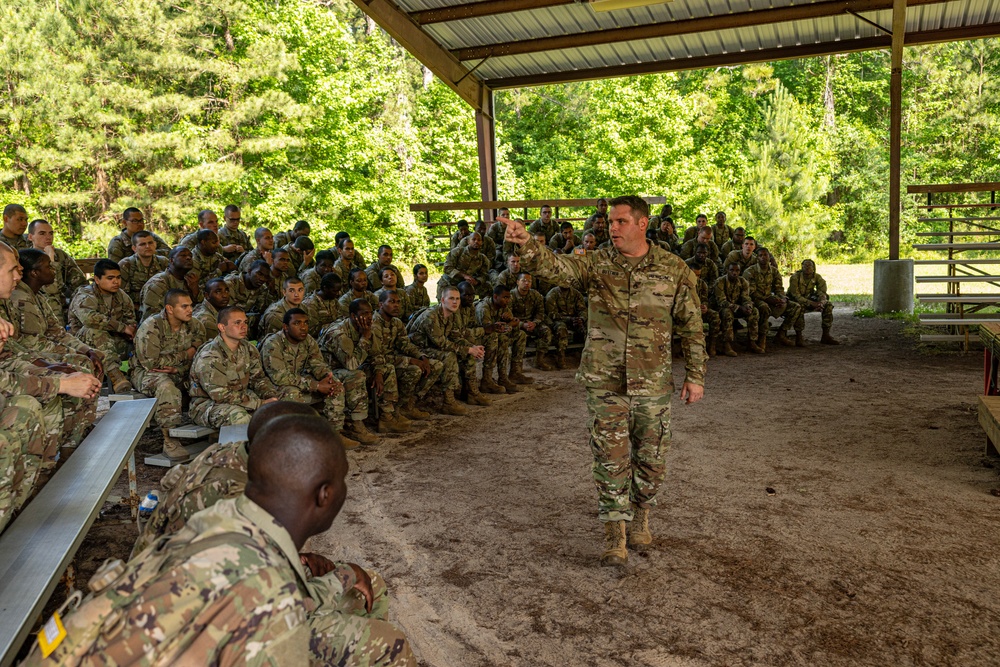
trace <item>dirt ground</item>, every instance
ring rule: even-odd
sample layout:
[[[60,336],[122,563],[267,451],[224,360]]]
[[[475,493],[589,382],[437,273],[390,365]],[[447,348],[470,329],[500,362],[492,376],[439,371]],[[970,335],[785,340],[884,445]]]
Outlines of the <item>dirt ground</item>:
[[[625,569],[598,567],[602,534],[591,477],[584,393],[569,371],[532,374],[542,382],[473,412],[471,418],[437,417],[421,432],[350,454],[349,499],[332,530],[312,540],[311,549],[380,570],[394,597],[393,618],[405,629],[424,665],[437,667],[520,666],[928,665],[996,665],[1000,651],[1000,499],[989,494],[998,484],[997,470],[983,456],[984,437],[976,421],[976,395],[981,392],[982,353],[927,352],[896,321],[853,318],[847,308],[838,308],[834,332],[845,343],[839,347],[819,346],[819,316],[810,316],[806,335],[812,346],[710,361],[705,400],[691,407],[675,402],[668,474],[651,521],[656,547],[647,556],[632,555]],[[119,525],[95,526],[79,557],[81,576],[109,555],[127,555],[135,529]],[[163,474],[140,466],[142,493]],[[684,360],[675,360],[675,377],[682,378]],[[153,437],[140,446],[156,449]]]

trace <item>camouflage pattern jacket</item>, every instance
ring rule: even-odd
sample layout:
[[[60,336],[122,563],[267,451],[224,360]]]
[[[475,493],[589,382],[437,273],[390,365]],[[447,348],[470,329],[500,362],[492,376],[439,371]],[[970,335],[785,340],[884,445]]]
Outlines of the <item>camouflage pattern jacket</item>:
[[[485,333],[484,327],[480,325],[476,313],[475,305],[471,306],[461,306],[455,316],[456,321],[454,330],[460,338],[471,341],[477,345],[483,344]]]
[[[350,303],[356,298],[364,298],[371,305],[373,312],[377,311],[379,307],[378,300],[371,291],[366,291],[363,295],[359,296],[354,295],[353,291],[349,290],[339,298],[339,306],[341,310],[346,316],[349,312]]]
[[[313,293],[304,299],[300,306],[308,314],[309,328],[309,334],[317,339],[321,330],[329,324],[347,316],[347,311],[343,310],[338,299],[328,300],[323,299],[319,293]]]
[[[319,382],[332,372],[325,360],[315,339],[311,336],[297,344],[288,339],[282,330],[265,339],[261,347],[261,355],[265,372],[272,382],[279,387],[290,386],[307,393],[317,391]]]
[[[759,262],[749,266],[743,274],[743,278],[747,280],[749,285],[749,296],[752,301],[757,302],[772,296],[781,297],[785,296],[782,279],[778,270],[768,265],[768,269],[762,269]]]
[[[757,263],[758,259],[756,253],[751,253],[749,258],[743,256],[742,249],[736,249],[729,253],[725,258],[722,264],[722,274],[726,273],[726,269],[731,263],[735,262],[740,265],[740,270],[741,274],[753,264]]]
[[[86,276],[72,257],[62,249],[54,248],[55,260],[50,263],[55,276],[54,282],[42,288],[41,292],[48,301],[54,312],[62,322],[66,322],[65,311],[65,306],[75,293],[77,289],[87,284]]]
[[[717,223],[710,225],[713,233],[713,240],[717,246],[721,246],[731,239],[733,231],[731,227],[727,224],[722,224],[724,225],[720,228]]]
[[[532,234],[541,233],[545,233],[546,244],[550,241],[553,236],[559,233],[559,223],[553,218],[549,218],[549,223],[546,225],[540,218],[533,221],[528,228],[528,232]]]
[[[571,318],[582,317],[586,322],[587,314],[587,306],[583,295],[577,290],[571,287],[565,292],[557,286],[549,291],[545,298],[546,315],[550,321],[554,322]]]
[[[461,275],[468,274],[479,280],[488,282],[492,259],[488,257],[481,251],[474,253],[466,246],[461,246],[451,250],[448,254],[444,264],[443,273],[454,285],[465,279]]]
[[[741,277],[734,281],[730,281],[727,276],[723,275],[716,282],[713,289],[713,298],[714,308],[721,311],[729,308],[743,306],[753,306],[753,302],[749,299],[749,284],[747,280]]]
[[[166,270],[168,263],[167,258],[154,254],[148,267],[144,266],[138,256],[132,255],[118,262],[121,272],[121,289],[125,291],[133,302],[134,306],[139,306],[141,302],[141,295],[144,285],[156,274]]]
[[[404,288],[404,290],[408,296],[412,309],[409,314],[411,315],[421,308],[427,308],[430,304],[430,298],[425,286],[414,282]]]
[[[485,327],[497,322],[508,322],[514,319],[512,312],[509,306],[505,308],[501,309],[494,305],[491,297],[486,297],[476,303],[475,310],[476,321],[480,327]]]
[[[408,358],[424,358],[424,354],[408,337],[403,323],[399,317],[387,318],[380,312],[376,312],[373,317],[372,328],[372,340],[369,352],[369,356],[375,365],[397,365],[406,363]]]
[[[24,347],[31,350],[53,352],[59,354],[69,353],[86,355],[91,348],[65,330],[64,326],[52,310],[47,300],[35,292],[21,280],[12,292],[10,299],[0,302],[0,314],[15,326],[14,338]]]
[[[93,331],[102,331],[120,334],[128,326],[137,324],[133,303],[123,289],[113,293],[106,293],[100,290],[92,283],[79,289],[73,299],[69,313],[69,325],[72,333],[77,335],[84,326]]]
[[[193,347],[197,350],[207,339],[207,333],[200,321],[193,319],[186,323],[182,323],[179,331],[173,332],[163,311],[154,314],[142,322],[137,331],[134,341],[135,354],[132,360],[132,378],[134,386],[140,386],[145,375],[153,369],[171,367],[176,369],[175,379],[186,380],[190,371],[192,360],[188,358],[187,351]]]
[[[254,262],[259,260],[264,261],[263,252],[260,248],[254,248],[246,253],[240,261],[238,265],[238,269],[241,274],[249,271],[250,267]]]
[[[198,275],[199,285],[203,291],[207,280],[224,276],[221,267],[224,257],[219,251],[212,255],[206,255],[201,252],[200,247],[196,246],[192,251],[193,261],[193,266],[192,271]]]
[[[577,378],[585,387],[619,392],[632,396],[659,396],[672,392],[672,334],[680,335],[683,347],[687,382],[703,385],[707,356],[695,276],[681,259],[654,244],[635,268],[613,247],[585,255],[554,255],[531,238],[521,249],[522,266],[558,285],[580,284],[588,297],[588,335]]]
[[[300,306],[294,306],[284,298],[271,304],[263,314],[258,325],[259,337],[262,339],[271,334],[282,330],[284,316],[287,311]]]
[[[191,386],[190,393],[192,400],[209,399],[216,403],[240,406],[248,410],[256,410],[264,399],[277,398],[280,392],[264,373],[259,352],[248,340],[240,340],[235,350],[230,350],[220,335],[203,345],[198,351],[192,363],[190,374]]]
[[[545,301],[541,294],[535,289],[530,289],[527,294],[522,295],[516,287],[511,293],[511,310],[515,318],[525,322],[531,321],[539,325],[546,323],[547,319],[545,309]]]
[[[717,264],[709,260],[702,264],[699,263],[696,257],[692,257],[686,260],[687,266],[709,285],[714,285],[719,276],[719,269]]]
[[[416,309],[413,307],[408,294],[405,288],[396,288],[395,290],[400,300],[401,304],[400,319],[404,321],[408,320],[410,316]],[[377,301],[380,300],[382,294],[385,288],[380,288],[373,293]]]
[[[166,293],[171,289],[181,289],[191,293],[185,281],[177,279],[167,269],[151,277],[141,291],[140,320],[144,320],[153,314],[162,310],[164,306]],[[192,300],[196,304],[202,300],[202,294],[200,290],[198,296]]]
[[[131,238],[124,228],[120,234],[110,240],[107,251],[108,260],[119,262],[123,259],[133,255],[132,244]],[[156,255],[166,258],[171,248],[162,238],[155,234],[152,235],[156,243]]]
[[[791,276],[787,293],[788,298],[803,306],[807,305],[813,300],[829,300],[826,281],[817,272],[808,280],[800,269]]]
[[[253,244],[249,236],[243,230],[238,228],[234,231],[224,225],[219,228],[218,236],[220,244],[220,251],[222,246],[235,244],[243,247],[243,252],[248,252],[253,249]],[[225,258],[235,262],[238,257],[244,253],[239,252],[222,253]]]
[[[217,334],[218,315],[218,311],[209,301],[205,300],[196,307],[193,312],[193,317],[203,324],[207,335]]]
[[[229,288],[230,296],[230,305],[240,305],[247,313],[263,313],[270,305],[271,293],[266,284],[254,290],[247,287],[242,273],[234,273],[227,276],[224,280]]]
[[[332,368],[341,368],[349,370],[357,370],[368,362],[372,339],[362,337],[348,317],[338,322],[330,325],[322,331],[318,344]]]
[[[445,310],[438,304],[417,313],[407,325],[407,331],[411,340],[417,347],[427,349],[438,349],[455,353],[460,358],[468,357],[468,350],[473,344],[462,337],[464,330],[460,327],[457,316],[445,317]]]
[[[368,278],[369,290],[376,291],[382,288],[381,274],[384,268],[391,268],[396,275],[397,289],[402,290],[405,286],[405,281],[401,272],[396,266],[391,264],[385,267],[381,266],[377,260],[364,269]]]
[[[0,233],[0,241],[1,241],[16,251],[23,249],[29,249],[33,247],[29,240],[27,238],[26,234],[21,234],[15,237],[8,237],[6,234]]]

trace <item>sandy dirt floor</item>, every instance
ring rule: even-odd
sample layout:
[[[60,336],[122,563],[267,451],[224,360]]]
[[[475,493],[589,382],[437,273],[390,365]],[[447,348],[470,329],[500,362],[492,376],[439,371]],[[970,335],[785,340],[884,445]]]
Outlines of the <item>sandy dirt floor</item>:
[[[668,475],[651,520],[655,548],[645,557],[632,553],[627,568],[598,567],[602,535],[591,476],[584,393],[569,371],[532,374],[542,382],[484,408],[472,408],[471,418],[435,417],[423,431],[351,454],[349,501],[331,531],[312,540],[312,550],[375,568],[385,576],[394,598],[393,618],[406,630],[423,664],[435,667],[521,666],[926,665],[996,665],[1000,651],[1000,499],[989,494],[998,484],[997,470],[983,456],[984,437],[976,422],[976,395],[981,392],[982,353],[927,352],[896,321],[853,318],[849,308],[838,308],[834,332],[845,343],[838,347],[819,346],[819,316],[810,316],[807,332],[811,347],[712,360],[704,401],[688,408],[675,401]],[[135,529],[107,524],[95,527],[79,556],[81,575],[115,551],[128,551]],[[163,472],[145,468],[139,472],[144,492]],[[682,379],[684,360],[675,360],[675,378]]]

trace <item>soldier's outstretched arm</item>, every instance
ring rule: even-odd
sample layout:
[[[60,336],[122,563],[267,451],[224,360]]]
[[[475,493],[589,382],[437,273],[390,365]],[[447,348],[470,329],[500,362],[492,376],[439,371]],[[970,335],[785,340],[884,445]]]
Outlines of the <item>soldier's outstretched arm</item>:
[[[592,255],[555,255],[544,246],[537,243],[528,233],[521,222],[504,218],[497,218],[506,225],[505,240],[519,246],[522,270],[560,286],[577,286],[584,291],[588,290],[590,269]]]

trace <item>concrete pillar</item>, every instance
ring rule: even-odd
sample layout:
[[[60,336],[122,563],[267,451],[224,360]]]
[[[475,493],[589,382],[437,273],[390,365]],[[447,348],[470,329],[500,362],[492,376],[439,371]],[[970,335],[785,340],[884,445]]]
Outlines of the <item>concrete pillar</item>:
[[[914,308],[914,265],[911,259],[895,260],[875,260],[874,267],[873,310],[877,313],[901,312],[912,313]]]

